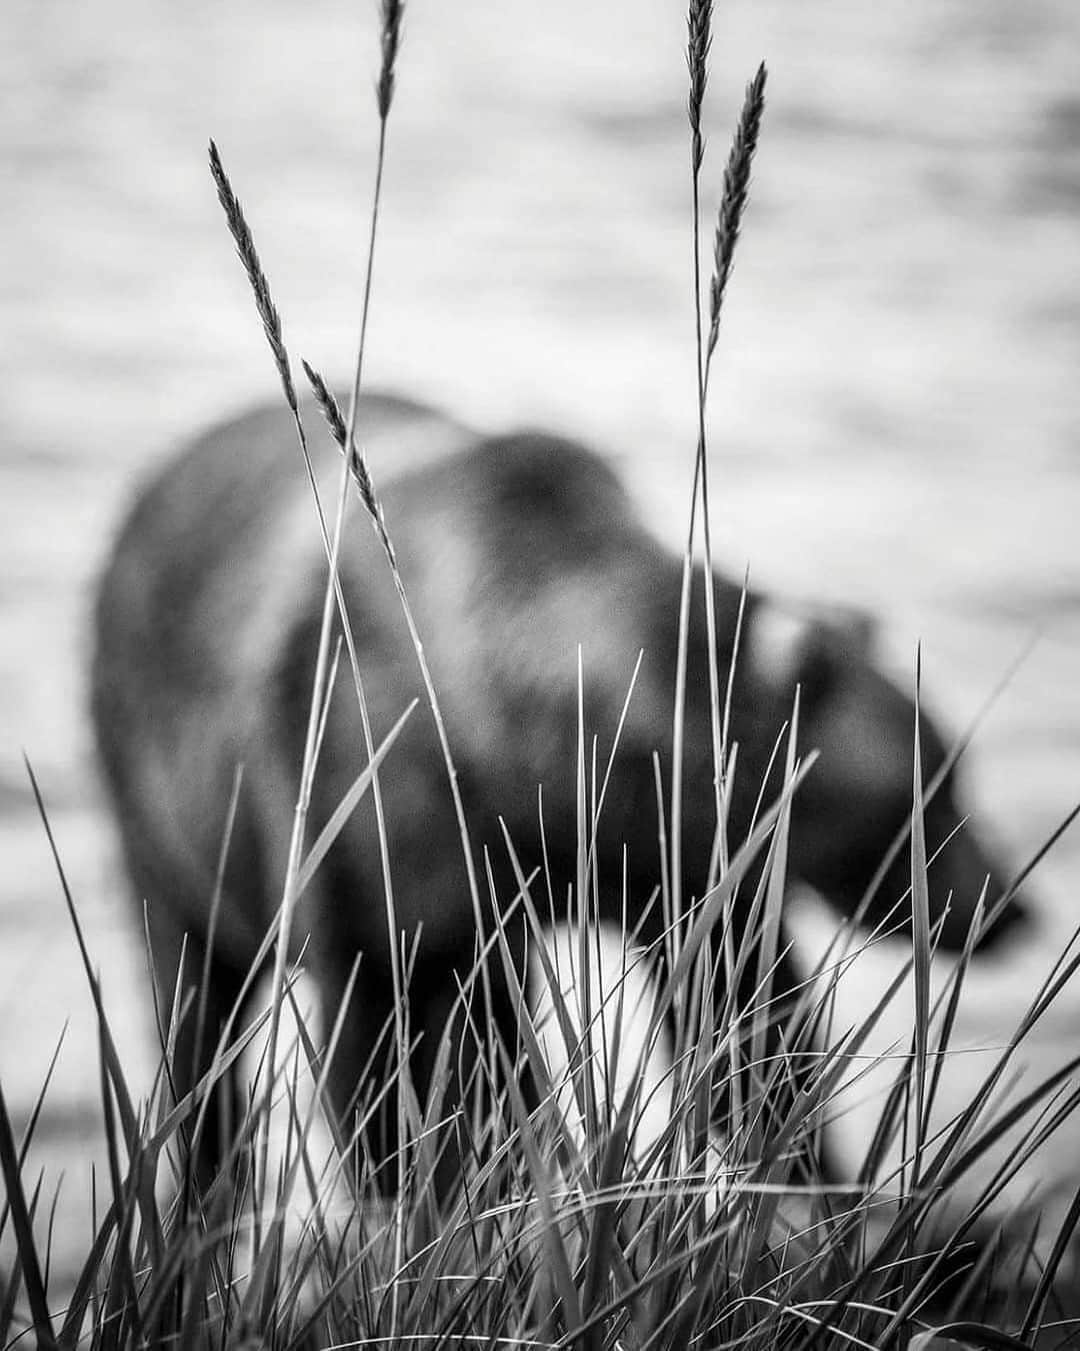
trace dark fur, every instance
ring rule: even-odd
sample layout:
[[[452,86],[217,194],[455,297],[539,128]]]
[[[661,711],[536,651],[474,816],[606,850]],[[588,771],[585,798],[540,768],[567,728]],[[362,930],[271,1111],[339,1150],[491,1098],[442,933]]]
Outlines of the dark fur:
[[[546,831],[556,895],[564,895],[575,866],[576,649],[584,645],[586,716],[606,755],[639,648],[646,650],[601,828],[598,867],[613,918],[618,916],[624,839],[629,846],[630,900],[641,908],[658,882],[653,750],[670,776],[674,662],[681,564],[653,541],[609,467],[576,444],[535,432],[480,439],[425,408],[376,396],[364,401],[359,422],[441,700],[477,851],[489,845],[502,901],[516,893],[496,819],[505,818],[526,871],[540,864],[536,787],[543,781]],[[158,978],[171,994],[183,933],[189,933],[188,973],[200,971],[215,865],[235,766],[245,770],[211,982],[211,1030],[224,1017],[279,900],[302,752],[327,566],[287,413],[263,410],[217,428],[192,445],[140,494],[105,575],[98,604],[92,702],[99,744],[136,894],[147,901]],[[883,854],[911,812],[913,702],[873,668],[856,628],[812,624],[779,670],[754,659],[754,631],[768,602],[753,593],[747,602],[744,654],[736,665],[732,730],[740,748],[730,838],[744,839],[775,740],[790,712],[795,680],[803,682],[801,746],[821,748],[821,761],[798,795],[791,836],[789,872],[853,913]],[[473,960],[475,931],[453,810],[429,712],[423,705],[412,717],[382,776],[399,918],[410,937],[423,926],[410,1000],[413,1031],[423,1033],[415,1069],[421,1095],[457,986]],[[343,1110],[391,1008],[388,942],[373,808],[363,800],[303,900],[295,934],[311,937],[310,960],[330,1019],[357,951],[365,956],[337,1060],[332,1091]],[[377,740],[421,684],[385,559],[368,524],[356,514],[341,569]],[[692,611],[688,683],[683,888],[700,895],[713,834],[706,642],[700,577]],[[959,947],[986,875],[996,897],[1001,878],[967,826],[930,870],[933,918],[953,899],[942,942]],[[312,804],[312,839],[364,763],[359,714],[343,661]],[[722,669],[729,667],[740,589],[719,575],[716,594]],[[931,849],[961,820],[951,776],[925,814]],[[880,919],[908,887],[908,856],[903,851],[870,905],[869,921]],[[308,415],[328,511],[340,459]],[[923,758],[928,779],[945,757],[939,731],[923,718]],[[178,1047],[181,1088],[195,1073],[190,1034]],[[494,971],[502,1030],[513,1041],[513,1013]],[[431,463],[395,478],[384,471],[404,459]],[[394,1146],[390,1127],[374,1148],[385,1157]],[[777,980],[789,989],[795,977],[785,961]]]

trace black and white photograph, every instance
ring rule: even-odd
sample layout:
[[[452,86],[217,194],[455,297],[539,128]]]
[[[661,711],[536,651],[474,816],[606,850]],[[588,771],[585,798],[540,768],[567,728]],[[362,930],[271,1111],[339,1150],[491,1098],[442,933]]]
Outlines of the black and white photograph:
[[[1062,1348],[1080,1341],[1080,688],[1080,9],[1068,1],[520,0],[4,2],[0,41],[0,1346],[752,1348]]]

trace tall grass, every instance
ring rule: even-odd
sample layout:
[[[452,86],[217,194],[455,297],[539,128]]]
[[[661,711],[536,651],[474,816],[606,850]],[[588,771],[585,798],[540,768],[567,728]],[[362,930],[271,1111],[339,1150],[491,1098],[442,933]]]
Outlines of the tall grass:
[[[0,1097],[0,1157],[18,1257],[0,1306],[4,1344],[32,1325],[41,1343],[236,1345],[457,1344],[686,1347],[691,1344],[902,1346],[932,1307],[940,1323],[963,1311],[967,1339],[995,1346],[982,1317],[1031,1339],[1056,1315],[1051,1288],[1080,1206],[1075,1200],[1040,1273],[1031,1248],[991,1256],[1003,1269],[990,1295],[981,1289],[993,1244],[964,1256],[966,1243],[1004,1185],[1077,1104],[1070,1078],[1080,1057],[1011,1105],[991,1107],[1017,1049],[1080,960],[1070,953],[1035,994],[1028,1014],[960,1118],[924,1131],[919,1164],[909,1155],[898,1174],[887,1162],[893,1143],[931,1108],[939,1080],[914,1057],[902,1057],[857,1187],[806,1176],[819,1125],[873,1032],[873,1017],[802,1069],[811,1046],[799,1037],[756,1071],[725,1134],[715,1130],[716,1106],[731,1078],[731,1041],[752,1039],[758,1017],[776,1013],[761,991],[742,1009],[711,997],[700,956],[730,910],[730,895],[768,849],[767,886],[780,878],[777,824],[801,781],[797,771],[688,922],[677,964],[660,983],[642,980],[655,954],[644,952],[583,979],[575,940],[552,953],[528,880],[519,874],[520,895],[544,997],[529,1001],[520,987],[520,1047],[499,1048],[506,1072],[496,1108],[474,1142],[456,1190],[440,1196],[434,1186],[435,1159],[458,1137],[436,1094],[402,1163],[402,1206],[388,1208],[371,1176],[349,1185],[346,1142],[319,1133],[318,1103],[326,1063],[301,1015],[273,1086],[263,1079],[238,1130],[228,1170],[189,1206],[181,1204],[190,1128],[214,1081],[267,1029],[266,1013],[220,1050],[214,1068],[189,1096],[175,1104],[167,1075],[173,1026],[192,1009],[174,1005],[163,1030],[163,1069],[146,1104],[136,1110],[101,1006],[102,1100],[108,1135],[106,1203],[64,1306],[50,1293],[48,1253],[33,1237],[42,1192],[22,1179],[34,1122],[19,1144]],[[924,1024],[934,1063],[947,1052],[970,949]],[[1007,1132],[1025,1125],[1017,1150],[959,1204],[957,1194]],[[838,962],[797,993],[801,1026],[826,1006],[841,972]],[[617,1011],[631,997],[642,1002],[645,1029],[630,1048]],[[273,1118],[276,1154],[271,1187],[258,1185],[259,1146]],[[682,1029],[670,1048],[670,1075],[659,1079],[648,1053],[673,1027]],[[518,971],[500,926],[485,953],[514,981]],[[511,1060],[529,1068],[539,1101],[530,1109],[517,1088]],[[915,954],[878,1007],[911,978]],[[438,1053],[445,1065],[456,1052],[448,1032]],[[745,961],[751,940],[739,935],[733,949]],[[549,1007],[546,1024],[529,1010],[541,1001]],[[357,1131],[380,1109],[372,1099]],[[664,1105],[652,1112],[645,1085]]]
[[[203,997],[159,990],[161,1066],[147,1101],[136,1104],[123,1071],[57,850],[53,852],[95,1003],[108,1166],[82,1266],[59,1300],[42,1231],[43,1187],[26,1172],[41,1103],[19,1139],[0,1091],[1,1238],[11,1226],[16,1260],[0,1288],[0,1343],[49,1346],[572,1346],[586,1348],[901,1346],[953,1336],[975,1345],[1024,1347],[1048,1332],[1056,1315],[1054,1286],[1080,1215],[1080,1190],[1048,1247],[1013,1235],[997,1244],[985,1226],[1002,1189],[1077,1106],[1079,1057],[1017,1099],[997,1100],[1018,1049],[1080,962],[1073,944],[1034,995],[1026,1015],[960,1116],[941,1124],[934,1110],[979,925],[936,1003],[929,996],[932,953],[917,720],[910,842],[915,941],[910,959],[864,1022],[831,1041],[823,1037],[841,974],[869,940],[848,927],[800,988],[774,996],[791,806],[813,761],[797,761],[798,700],[787,733],[781,794],[762,808],[747,840],[727,839],[726,800],[737,757],[729,744],[730,692],[721,689],[713,595],[706,586],[717,847],[707,884],[696,901],[680,894],[686,631],[697,522],[711,576],[706,415],[709,375],[763,111],[764,66],[750,83],[725,176],[705,315],[700,267],[699,194],[711,5],[690,3],[689,62],[698,435],[681,607],[669,816],[658,765],[663,935],[644,951],[626,922],[616,963],[595,960],[597,896],[626,882],[600,874],[595,844],[616,755],[599,767],[579,698],[577,860],[566,946],[551,945],[551,876],[526,876],[507,831],[516,894],[496,895],[489,859],[483,893],[436,693],[380,504],[361,452],[360,391],[387,126],[401,31],[402,5],[384,0],[377,105],[380,133],[358,349],[347,413],[305,362],[316,396],[343,451],[341,487],[332,529],[315,493],[328,573],[304,762],[280,915],[252,971],[275,952],[271,1005],[245,1028],[223,1030],[209,1072],[177,1101],[171,1065],[180,1021],[202,1016]],[[449,1024],[438,1048],[430,1100],[419,1102],[409,1079],[409,946],[393,941],[395,1070],[386,1082],[368,1084],[351,1138],[325,1104],[326,1078],[353,986],[325,1038],[306,1025],[287,958],[293,906],[352,809],[370,791],[378,814],[388,929],[397,935],[392,866],[380,805],[380,772],[393,773],[393,742],[409,710],[380,748],[373,745],[357,655],[338,573],[351,482],[379,536],[408,622],[453,791],[477,931],[478,961],[459,992],[467,1027],[477,988],[486,993],[486,1025],[464,1102],[490,1106],[465,1129],[442,1089],[461,1051]],[[855,1181],[840,1185],[820,1168],[820,1143],[888,1002],[910,981],[916,998],[911,1055],[901,1056]],[[306,808],[334,681],[331,631],[339,613],[370,760],[319,839],[306,845]],[[280,320],[251,233],[215,146],[210,167],[259,309],[314,488],[302,418]],[[263,1074],[254,1081],[224,1169],[201,1190],[190,1168],[214,1087],[263,1041]],[[361,1146],[388,1102],[398,1118],[397,1198],[387,1203]],[[493,1038],[488,983],[494,965],[520,1015],[516,1045]],[[507,932],[512,918],[524,922],[538,989],[527,990]],[[462,1155],[462,1174],[448,1193],[435,1180],[445,1150]],[[758,877],[746,925],[735,927],[735,895]],[[1015,1134],[1020,1142],[987,1174],[987,1159]]]

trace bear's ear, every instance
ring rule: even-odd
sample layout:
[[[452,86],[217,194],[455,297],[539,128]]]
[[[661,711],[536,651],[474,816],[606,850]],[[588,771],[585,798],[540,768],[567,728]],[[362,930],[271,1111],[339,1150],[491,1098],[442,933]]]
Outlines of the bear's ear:
[[[853,608],[827,607],[812,612],[807,608],[766,601],[755,608],[750,622],[747,647],[750,666],[755,682],[784,698],[792,697],[796,683],[801,687],[804,704],[811,704],[827,695],[846,665],[864,663],[869,660],[876,631],[872,617]]]

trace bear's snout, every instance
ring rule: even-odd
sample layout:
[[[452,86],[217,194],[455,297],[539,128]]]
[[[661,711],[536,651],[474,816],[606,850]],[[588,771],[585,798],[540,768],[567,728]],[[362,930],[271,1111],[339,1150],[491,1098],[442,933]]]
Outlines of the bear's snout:
[[[1030,924],[1030,907],[1023,893],[1018,891],[1001,904],[1011,885],[984,849],[976,833],[962,825],[928,866],[932,922],[948,908],[942,924],[940,942],[943,949],[959,951],[964,946],[984,884],[986,895],[981,933],[976,949],[982,954],[1004,947],[1006,938],[1012,943],[1019,941]]]

